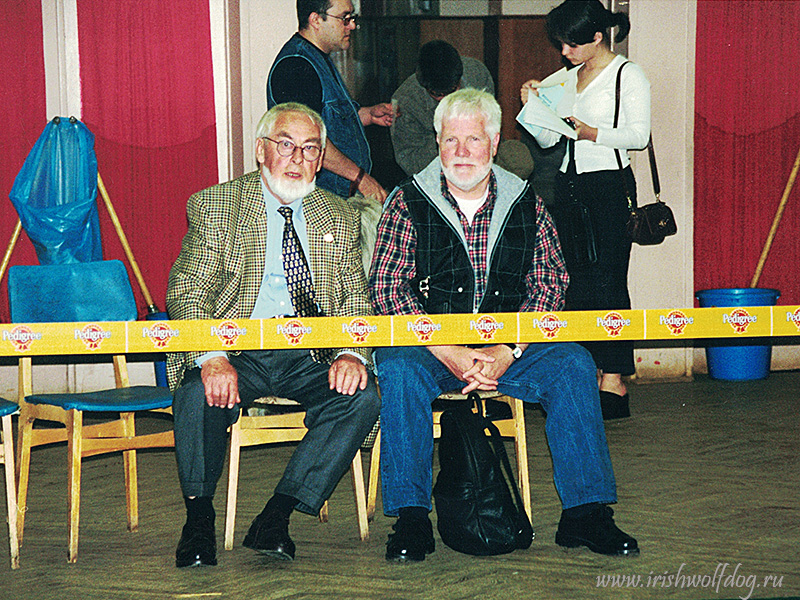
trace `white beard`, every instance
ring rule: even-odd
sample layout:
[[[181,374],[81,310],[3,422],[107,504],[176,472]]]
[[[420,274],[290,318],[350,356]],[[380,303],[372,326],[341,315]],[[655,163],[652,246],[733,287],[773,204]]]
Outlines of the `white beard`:
[[[282,178],[275,178],[267,168],[262,166],[262,172],[264,175],[267,185],[274,195],[285,202],[290,203],[303,198],[312,192],[315,188],[316,177],[309,182],[301,181],[294,182],[286,180]]]
[[[463,177],[458,174],[455,169],[442,165],[442,169],[447,180],[450,183],[460,190],[467,192],[471,191],[477,184],[487,177],[494,162],[490,160],[487,164],[481,167],[470,177]]]

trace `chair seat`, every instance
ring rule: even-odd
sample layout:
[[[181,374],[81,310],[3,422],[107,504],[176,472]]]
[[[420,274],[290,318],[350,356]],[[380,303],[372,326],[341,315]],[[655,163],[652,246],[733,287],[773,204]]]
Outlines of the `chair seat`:
[[[2,398],[0,398],[0,417],[12,414],[20,407],[17,404]]]
[[[76,410],[88,412],[128,412],[166,408],[172,405],[173,397],[168,388],[157,386],[133,386],[128,387],[82,393],[46,394],[36,394],[28,396],[24,399],[30,404],[57,406],[66,410]]]

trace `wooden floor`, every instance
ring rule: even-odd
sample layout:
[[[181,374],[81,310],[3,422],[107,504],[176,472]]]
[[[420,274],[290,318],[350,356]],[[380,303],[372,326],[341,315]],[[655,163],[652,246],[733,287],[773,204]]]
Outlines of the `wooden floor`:
[[[330,523],[322,524],[304,515],[294,515],[290,530],[298,548],[295,562],[275,563],[239,545],[249,523],[269,496],[292,448],[252,448],[243,452],[236,548],[228,553],[221,549],[222,518],[218,518],[219,566],[178,571],[174,566],[174,552],[184,514],[172,451],[140,453],[140,532],[126,533],[120,458],[114,456],[93,458],[84,468],[79,563],[67,565],[66,465],[64,445],[39,449],[33,453],[29,509],[19,571],[10,571],[6,537],[0,543],[0,600],[186,598],[289,599],[311,598],[360,599],[478,599],[773,598],[800,595],[800,373],[773,373],[767,380],[741,383],[713,381],[703,376],[688,382],[631,385],[633,418],[607,425],[607,435],[618,482],[619,503],[615,508],[618,525],[637,537],[643,553],[635,558],[606,558],[581,549],[565,551],[553,543],[560,508],[543,433],[544,419],[536,409],[527,410],[536,539],[530,549],[499,557],[476,558],[456,553],[438,542],[436,552],[419,565],[388,564],[382,556],[391,521],[378,514],[367,543],[358,541],[349,476],[342,480],[332,499]],[[218,515],[224,512],[224,482],[216,501]],[[629,576],[615,588],[605,577]]]

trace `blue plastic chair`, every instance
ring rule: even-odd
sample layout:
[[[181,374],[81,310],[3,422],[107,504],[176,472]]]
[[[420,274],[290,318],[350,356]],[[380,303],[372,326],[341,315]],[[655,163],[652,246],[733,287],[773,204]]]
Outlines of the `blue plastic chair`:
[[[113,360],[116,388],[82,393],[33,393],[31,357],[24,357],[19,360],[20,377],[18,438],[19,452],[18,504],[19,508],[18,530],[20,543],[23,538],[31,447],[67,440],[69,456],[69,562],[77,561],[80,501],[81,460],[85,457],[119,451],[123,453],[129,531],[138,530],[138,499],[136,449],[150,447],[173,447],[174,443],[173,431],[137,436],[135,432],[134,411],[170,410],[173,398],[168,388],[153,386],[130,386],[125,355],[114,355]],[[14,323],[130,321],[136,319],[136,306],[127,272],[120,261],[10,267],[8,283],[11,318]],[[118,412],[119,419],[83,426],[84,412],[93,413]],[[66,428],[35,429],[34,422],[38,419],[63,423]]]
[[[16,570],[19,566],[19,547],[17,525],[17,511],[14,458],[12,430],[11,415],[18,409],[18,405],[0,397],[0,418],[2,422],[2,445],[0,445],[0,464],[4,464],[6,493],[7,515],[9,531],[9,544],[11,560],[11,568]]]

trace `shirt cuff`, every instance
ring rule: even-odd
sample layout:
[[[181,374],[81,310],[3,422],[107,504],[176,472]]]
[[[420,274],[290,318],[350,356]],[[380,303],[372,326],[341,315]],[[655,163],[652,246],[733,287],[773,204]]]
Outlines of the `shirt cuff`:
[[[342,350],[335,356],[334,360],[338,359],[341,355],[348,355],[353,356],[359,359],[363,365],[367,366],[367,361],[364,357],[359,354],[352,351],[346,350]]]
[[[200,368],[206,361],[212,358],[221,357],[227,357],[227,353],[223,351],[210,351],[200,356],[195,360],[195,364]]]

